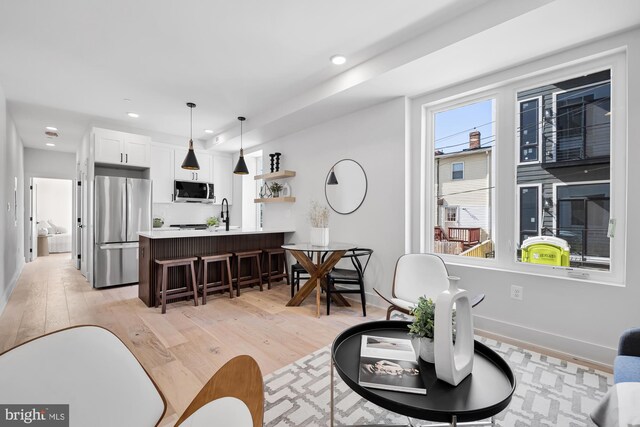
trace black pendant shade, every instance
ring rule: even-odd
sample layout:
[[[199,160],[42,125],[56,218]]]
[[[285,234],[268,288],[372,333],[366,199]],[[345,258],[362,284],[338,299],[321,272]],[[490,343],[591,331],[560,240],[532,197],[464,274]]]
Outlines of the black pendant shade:
[[[327,183],[327,185],[337,185],[338,183],[338,181],[333,169],[334,168],[332,168],[329,175]]]
[[[241,143],[240,156],[238,160],[237,164],[233,172],[235,174],[242,175],[246,175],[249,173],[248,168],[244,159],[242,144],[242,122],[247,119],[244,117],[238,117],[239,122],[240,120],[241,126]]]
[[[192,112],[194,107],[196,107],[196,104],[190,102],[186,104],[190,109],[190,134],[189,147],[188,152],[181,166],[182,169],[193,170],[199,170],[200,168],[195,153],[193,149],[192,130]]]

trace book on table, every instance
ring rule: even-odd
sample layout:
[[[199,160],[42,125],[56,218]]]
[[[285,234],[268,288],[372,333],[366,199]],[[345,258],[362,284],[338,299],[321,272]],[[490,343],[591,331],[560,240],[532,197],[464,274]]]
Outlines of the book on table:
[[[404,339],[367,335],[362,334],[358,384],[365,387],[427,395],[427,391],[420,374],[420,370],[412,344],[410,339]]]

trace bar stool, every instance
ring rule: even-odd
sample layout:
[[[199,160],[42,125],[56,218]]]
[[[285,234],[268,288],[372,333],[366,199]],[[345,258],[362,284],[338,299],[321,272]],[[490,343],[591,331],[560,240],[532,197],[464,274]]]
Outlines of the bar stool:
[[[288,264],[286,259],[285,250],[282,248],[268,248],[263,250],[263,272],[266,263],[266,272],[263,273],[267,280],[268,285],[268,289],[271,289],[271,284],[272,280],[285,278],[286,280],[287,286],[289,286]],[[275,266],[272,262],[274,255],[275,257]],[[284,269],[280,268],[283,264]]]
[[[166,314],[166,305],[167,299],[173,299],[187,296],[193,296],[195,306],[198,306],[197,287],[194,262],[198,259],[195,257],[189,257],[187,258],[165,259],[155,259],[157,279],[156,282],[156,308],[162,302],[162,314]],[[185,283],[183,287],[172,289],[167,289],[169,284],[169,268],[181,267],[185,266]],[[189,287],[189,281],[191,281],[191,290]]]
[[[262,252],[261,250],[250,250],[252,251],[235,252],[234,254],[236,278],[234,279],[236,283],[237,296],[240,296],[240,287],[252,286],[258,284],[260,288],[260,291],[263,291],[261,267],[260,266],[260,256]],[[242,260],[246,259],[249,260],[249,266],[251,274],[248,276],[241,276]],[[253,266],[254,262],[257,275],[255,273]]]
[[[199,257],[199,273],[202,279],[197,282],[202,285],[202,304],[206,306],[206,298],[209,293],[221,290],[223,291],[228,289],[230,298],[233,298],[233,279],[231,273],[230,258],[234,255],[230,253],[224,253],[220,254],[208,255]],[[210,263],[214,268],[216,263],[220,268],[220,280],[218,281],[208,282],[208,269]],[[225,268],[226,272],[227,283],[225,285]]]

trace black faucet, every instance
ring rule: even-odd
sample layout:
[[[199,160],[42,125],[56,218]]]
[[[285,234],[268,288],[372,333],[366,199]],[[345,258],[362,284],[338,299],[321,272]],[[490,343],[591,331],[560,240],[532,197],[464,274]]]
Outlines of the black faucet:
[[[221,203],[222,210],[221,213],[221,219],[224,224],[225,222],[225,227],[226,231],[229,231],[230,220],[229,215],[229,209],[228,200],[224,197]],[[225,203],[226,205],[226,217],[225,214]]]

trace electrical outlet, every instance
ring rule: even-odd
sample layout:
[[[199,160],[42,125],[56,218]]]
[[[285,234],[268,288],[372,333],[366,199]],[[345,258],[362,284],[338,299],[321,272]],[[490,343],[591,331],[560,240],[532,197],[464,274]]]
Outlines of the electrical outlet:
[[[510,294],[512,299],[521,300],[523,300],[523,286],[511,285],[511,287]]]

